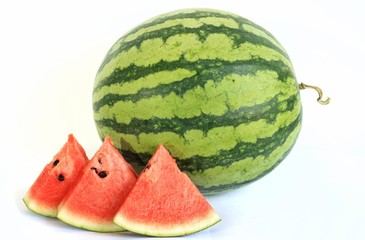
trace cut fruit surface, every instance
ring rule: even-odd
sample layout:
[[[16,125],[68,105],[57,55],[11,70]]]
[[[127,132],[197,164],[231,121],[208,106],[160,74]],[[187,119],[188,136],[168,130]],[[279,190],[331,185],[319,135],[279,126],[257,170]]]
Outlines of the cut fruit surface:
[[[169,153],[163,145],[159,145],[158,149],[149,161],[146,167],[139,177],[134,187],[124,202],[115,216],[114,221],[119,226],[136,233],[152,236],[180,236],[194,233],[209,227],[220,221],[220,218],[215,211],[185,173],[182,173]]]
[[[114,146],[110,138],[106,137],[102,145],[90,161],[88,165],[84,168],[78,181],[68,193],[59,206],[58,218],[68,224],[81,228],[93,231],[104,232],[110,232],[123,231],[123,228],[113,223],[113,219],[121,204],[125,199],[135,183],[137,178],[137,175],[129,164],[127,163]]]
[[[23,200],[26,206],[32,211],[41,215],[52,217],[57,217],[57,210],[58,206],[67,192],[72,186],[78,178],[82,170],[88,162],[88,159],[84,150],[72,134],[68,135],[68,141],[64,144],[60,150],[44,168],[36,180],[30,188],[24,197]]]

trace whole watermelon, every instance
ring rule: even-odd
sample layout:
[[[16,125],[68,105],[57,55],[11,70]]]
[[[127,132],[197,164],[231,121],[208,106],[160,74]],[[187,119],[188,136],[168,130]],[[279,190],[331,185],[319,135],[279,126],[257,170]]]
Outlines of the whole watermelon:
[[[163,144],[177,161],[181,170],[186,172],[202,193],[209,194],[231,190],[268,173],[284,159],[293,147],[301,128],[302,109],[298,86],[290,59],[282,46],[268,31],[248,20],[232,13],[217,10],[203,9],[184,9],[158,16],[138,26],[120,38],[110,49],[100,67],[95,80],[92,99],[94,118],[99,135],[103,140],[108,134],[123,155],[137,170],[143,168],[159,144]]]

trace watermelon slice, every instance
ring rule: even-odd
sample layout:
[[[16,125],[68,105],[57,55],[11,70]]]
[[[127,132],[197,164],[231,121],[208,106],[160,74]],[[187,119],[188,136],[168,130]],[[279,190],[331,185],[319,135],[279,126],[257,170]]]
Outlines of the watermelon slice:
[[[36,180],[30,188],[24,197],[23,200],[26,206],[32,211],[41,215],[52,217],[57,217],[57,208],[66,193],[77,179],[80,173],[87,163],[88,159],[83,148],[74,137],[71,133],[67,141],[60,150],[53,158],[51,162],[46,165]]]
[[[146,167],[139,177],[134,187],[127,198],[121,206],[114,218],[114,222],[118,225],[130,231],[144,235],[155,236],[180,236],[194,233],[209,227],[220,221],[220,218],[211,206],[185,173],[180,171],[175,161],[163,145],[159,145],[158,149],[149,161]]]
[[[86,167],[82,170],[82,174],[77,182],[66,195],[64,199],[59,206],[59,211],[57,217],[64,222],[70,225],[88,230],[100,232],[116,232],[126,230],[113,223],[113,217],[128,194],[136,182],[137,175],[131,166],[127,163],[114,146],[110,138],[106,137],[102,145],[90,161]]]

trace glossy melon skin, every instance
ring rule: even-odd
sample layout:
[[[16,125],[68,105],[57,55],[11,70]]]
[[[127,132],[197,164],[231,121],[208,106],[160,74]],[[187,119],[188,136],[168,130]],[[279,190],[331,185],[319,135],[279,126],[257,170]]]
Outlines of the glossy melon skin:
[[[100,67],[95,80],[93,94],[93,107],[95,123],[101,139],[109,135],[128,161],[141,170],[150,158],[159,144],[163,144],[169,150],[181,169],[188,175],[203,193],[208,194],[231,190],[256,179],[271,171],[289,154],[300,132],[302,119],[302,108],[299,91],[292,64],[285,50],[272,34],[260,26],[235,14],[216,10],[202,9],[188,9],[168,13],[152,19],[138,26],[120,38],[110,49]]]
[[[41,215],[52,217],[56,217],[59,204],[67,192],[77,180],[81,171],[88,162],[88,159],[84,150],[72,134],[70,134],[67,141],[60,150],[44,168],[38,177],[29,189],[23,199],[26,206],[32,211]]]
[[[182,173],[177,166],[175,161],[164,147],[160,145],[148,163],[145,169],[140,175],[134,187],[115,215],[114,222],[127,230],[144,235],[164,237],[188,235],[205,229],[215,224],[221,220],[215,211],[196,187],[186,174]]]
[[[102,145],[82,171],[80,178],[73,186],[59,205],[58,213],[57,217],[64,222],[68,224],[76,227],[99,232],[113,232],[124,231],[124,229],[113,223],[114,216],[121,204],[125,199],[135,183],[137,176],[133,169],[124,159],[113,145],[111,139],[107,137]]]

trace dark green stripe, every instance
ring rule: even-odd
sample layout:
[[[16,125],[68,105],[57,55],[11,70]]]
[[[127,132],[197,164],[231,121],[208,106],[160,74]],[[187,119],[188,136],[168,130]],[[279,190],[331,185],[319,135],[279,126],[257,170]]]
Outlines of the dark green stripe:
[[[222,33],[226,35],[233,40],[234,44],[237,46],[245,42],[250,42],[254,44],[262,45],[274,49],[280,53],[284,56],[289,60],[289,58],[286,52],[276,46],[269,40],[263,37],[258,36],[241,28],[237,29],[233,29],[225,26],[219,26],[207,25],[205,24],[200,27],[196,28],[187,28],[181,25],[177,25],[172,27],[155,30],[156,31],[147,32],[138,37],[134,40],[130,42],[123,43],[119,49],[106,56],[104,60],[99,69],[100,72],[108,62],[112,59],[116,57],[120,53],[127,50],[133,46],[139,47],[144,40],[156,38],[162,38],[165,42],[168,37],[179,34],[186,34],[190,33],[197,34],[202,42],[204,41],[209,34],[216,33]],[[200,18],[189,14],[179,14],[172,17],[166,19],[156,20],[157,21],[142,26],[127,34],[132,34],[143,28],[155,25],[156,24],[162,23],[168,20],[189,18],[191,17],[196,18]],[[271,34],[264,29],[256,25],[251,22],[244,19],[236,18],[229,16],[229,18],[233,19],[238,22],[242,24],[243,23],[249,24],[262,31],[274,39],[275,39]],[[221,17],[225,17],[225,15],[217,14],[212,15],[214,16]]]
[[[259,139],[254,143],[240,142],[233,148],[229,150],[223,150],[218,154],[208,157],[196,156],[186,159],[178,161],[178,164],[182,171],[194,171],[199,170],[203,171],[209,168],[212,168],[218,166],[228,166],[237,161],[251,157],[255,158],[262,155],[267,157],[277,148],[282,145],[293,130],[300,124],[301,120],[301,114],[291,123],[285,127],[279,128],[277,132],[272,136],[267,138]]]
[[[245,184],[247,184],[257,180],[263,177],[269,173],[279,165],[286,157],[290,152],[295,144],[292,144],[290,148],[285,152],[283,154],[272,167],[262,172],[256,177],[243,182],[235,182],[230,184],[226,184],[217,186],[208,187],[200,186],[202,185],[197,186],[202,193],[205,194],[210,194],[219,193],[227,191],[230,191],[240,187]],[[297,116],[300,118],[298,124],[300,124],[301,120],[301,116]],[[242,177],[243,180],[246,177]],[[185,171],[185,172],[189,173],[186,171]]]
[[[130,123],[126,124],[119,123],[114,119],[104,119],[95,121],[97,125],[109,128],[116,132],[135,135],[137,136],[143,132],[147,134],[152,133],[160,133],[162,128],[166,132],[173,132],[177,134],[183,135],[187,130],[198,129],[202,130],[206,133],[210,130],[212,126],[217,127],[222,127],[227,125],[227,122],[234,123],[232,126],[236,127],[240,124],[264,119],[270,124],[276,120],[277,115],[287,111],[292,111],[297,103],[297,96],[295,95],[287,99],[287,108],[280,111],[277,109],[280,103],[277,96],[264,103],[249,107],[244,107],[235,111],[230,111],[222,116],[209,116],[205,114],[187,119],[181,119],[176,117],[172,119],[166,119],[152,118],[147,120],[133,119]]]
[[[247,19],[235,17],[227,13],[228,14],[217,13],[219,12],[215,12],[201,11],[200,10],[190,13],[179,13],[172,15],[168,16],[162,15],[158,17],[154,20],[147,23],[142,24],[126,33],[126,35],[122,36],[117,42],[121,41],[122,39],[127,37],[129,35],[134,34],[143,29],[151,27],[156,25],[165,23],[167,21],[181,19],[185,19],[192,18],[197,19],[207,17],[218,17],[223,18],[232,19],[239,23],[243,23],[247,24],[252,25],[257,28],[261,29],[261,27],[254,24],[248,20]],[[129,49],[128,44],[126,45],[123,44],[116,52],[117,52],[117,54],[125,50],[125,49]],[[109,54],[107,55],[105,60],[104,61],[108,62],[108,59],[112,59],[116,55],[113,51],[113,54]],[[162,29],[159,29],[155,31],[159,31]]]
[[[194,34],[198,35],[200,41],[204,42],[209,35],[216,33],[224,34],[230,38],[233,42],[234,46],[238,47],[241,43],[248,42],[255,44],[262,45],[274,49],[280,53],[284,56],[288,58],[287,53],[282,50],[275,45],[270,41],[264,37],[260,37],[254,34],[243,29],[234,29],[227,27],[223,26],[203,25],[197,28],[187,28],[181,25],[178,25],[164,29],[157,30],[145,33],[138,37],[132,41],[123,43],[121,47],[106,58],[104,65],[110,60],[120,53],[127,50],[133,46],[140,48],[140,46],[145,40],[158,38],[162,38],[164,42],[170,37],[173,37],[174,35],[189,34]]]
[[[293,74],[289,68],[281,61],[268,61],[258,58],[247,61],[238,61],[232,62],[213,60],[201,60],[194,64],[183,60],[171,62],[160,62],[152,67],[137,67],[133,65],[123,70],[117,69],[106,79],[94,88],[94,92],[96,92],[103,86],[109,86],[116,83],[122,83],[143,77],[156,72],[167,70],[173,70],[179,68],[183,68],[189,70],[193,70],[197,71],[197,75],[183,80],[166,85],[160,85],[151,89],[142,89],[135,94],[131,95],[111,94],[107,94],[98,101],[93,103],[93,108],[96,113],[102,106],[107,105],[111,106],[120,101],[131,101],[136,102],[143,98],[150,98],[151,96],[158,95],[165,96],[172,92],[181,97],[187,90],[192,89],[198,86],[204,86],[208,80],[212,80],[219,82],[224,76],[235,73],[241,75],[245,75],[249,74],[253,75],[260,70],[274,70],[278,75],[279,80],[284,81],[289,77],[294,78]]]
[[[220,18],[231,19],[237,22],[238,23],[251,25],[261,30],[262,30],[266,31],[259,26],[250,21],[249,20],[242,17],[233,15],[227,12],[226,13],[219,11],[213,11],[197,10],[193,12],[182,12],[167,16],[163,15],[150,22],[144,24],[134,29],[127,34],[132,34],[137,32],[142,29],[150,27],[156,25],[165,23],[166,21],[182,19],[187,19],[192,18],[197,19],[209,17],[215,17]]]
[[[159,18],[156,18],[155,20],[148,23],[144,24],[130,32],[130,33],[134,33],[146,27],[154,26],[154,25],[163,23],[170,20],[182,19],[193,18],[198,19],[208,17],[215,17],[220,18],[231,19],[240,24],[247,24],[267,33],[267,35],[275,39],[273,35],[260,26],[249,20],[245,18],[238,15],[229,13],[230,12],[217,11],[211,10],[213,11],[207,11],[203,9],[197,9],[196,11],[192,12],[178,13],[173,15],[167,16],[163,16]]]
[[[237,161],[252,157],[255,158],[262,155],[268,157],[275,149],[284,144],[291,132],[301,123],[302,113],[300,113],[294,121],[285,127],[279,128],[277,132],[271,137],[259,139],[254,143],[240,142],[233,148],[229,150],[222,150],[217,154],[209,157],[197,156],[182,160],[176,159],[180,169],[187,172],[198,171],[204,171],[207,169],[219,166],[228,166]],[[128,161],[146,164],[152,155],[147,154],[138,154],[128,151],[121,151]],[[290,150],[282,154],[279,161],[283,159]]]
[[[235,67],[231,70],[239,71],[240,74],[252,73],[252,69],[265,70],[269,69],[277,72],[280,79],[286,79],[288,76],[288,72],[290,72],[290,77],[294,77],[290,68],[280,61],[267,61],[258,57],[250,60],[227,61],[218,59],[210,60],[212,59],[201,59],[198,61],[193,63],[182,58],[176,61],[167,62],[165,61],[161,61],[151,66],[146,67],[131,65],[124,69],[116,68],[111,75],[107,77],[94,86],[94,93],[104,86],[109,86],[113,84],[126,82],[138,79],[154,73],[167,70],[168,71],[172,71],[181,68],[189,70],[194,70],[201,73],[204,70],[211,71],[218,67],[214,72],[220,73],[221,72],[225,73],[231,71],[229,67]]]
[[[256,177],[243,182],[235,182],[230,184],[226,184],[217,186],[208,187],[200,186],[202,185],[197,186],[201,192],[201,193],[206,194],[210,194],[219,193],[227,191],[230,191],[240,187],[245,184],[247,184],[257,180],[263,177],[269,173],[274,169],[283,161],[293,148],[294,144],[292,144],[290,148],[282,155],[272,167],[262,172]],[[246,177],[242,177],[243,180]]]

